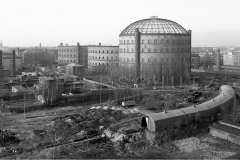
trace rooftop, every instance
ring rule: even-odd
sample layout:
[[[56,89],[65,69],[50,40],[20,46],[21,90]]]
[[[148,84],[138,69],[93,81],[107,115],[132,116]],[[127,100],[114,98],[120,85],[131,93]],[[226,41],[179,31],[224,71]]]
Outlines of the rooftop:
[[[238,136],[240,136],[240,129],[238,129],[231,127],[221,124],[215,124],[209,128],[215,129],[228,133]]]
[[[149,33],[168,34],[188,34],[187,30],[185,30],[182,26],[175,22],[170,20],[165,19],[161,19],[156,16],[153,16],[148,19],[145,19],[137,21],[133,23],[128,26],[121,32],[120,36],[131,34],[133,34],[135,33],[135,29],[138,28],[140,33]]]

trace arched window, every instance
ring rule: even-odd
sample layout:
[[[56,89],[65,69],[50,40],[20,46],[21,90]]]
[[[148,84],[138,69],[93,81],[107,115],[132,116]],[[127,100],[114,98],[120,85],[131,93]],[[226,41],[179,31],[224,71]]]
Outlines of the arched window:
[[[151,49],[149,47],[148,52],[151,52]]]
[[[100,54],[100,49],[99,52]]]
[[[156,47],[154,50],[155,54],[157,51]]]
[[[127,52],[129,52],[129,48],[127,48]]]
[[[108,49],[107,52],[108,54]]]
[[[151,42],[151,40],[148,40],[148,44],[152,43]]]
[[[157,42],[157,40],[154,40],[155,45]]]
[[[142,62],[144,62],[144,58],[142,58]]]
[[[108,57],[107,58],[108,60]]]
[[[144,40],[142,40],[143,45],[144,44]]]
[[[97,53],[97,50],[94,52]]]
[[[99,58],[100,60],[100,57]]]
[[[160,42],[162,45],[164,42],[163,38]]]
[[[129,44],[129,40],[127,40],[127,44]]]
[[[144,52],[144,48],[142,48],[142,52]]]
[[[104,57],[101,58],[104,59]]]

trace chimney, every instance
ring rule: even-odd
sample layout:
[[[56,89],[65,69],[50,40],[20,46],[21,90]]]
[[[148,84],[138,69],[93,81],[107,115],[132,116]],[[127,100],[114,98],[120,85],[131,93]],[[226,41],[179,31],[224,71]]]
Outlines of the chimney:
[[[0,50],[0,78],[3,78],[3,73],[2,60],[2,50]]]
[[[63,43],[60,43],[61,46],[63,46]]]
[[[15,50],[13,50],[12,55],[12,69],[11,76],[14,77],[16,73],[15,74],[16,70],[15,57]]]
[[[78,64],[81,65],[80,62],[81,58],[80,45],[78,41],[77,45],[77,49],[78,57]]]
[[[220,60],[220,49],[217,49],[217,55],[216,59],[217,57],[216,62],[216,69],[217,71],[221,71]]]
[[[99,46],[101,46],[101,43],[99,43]]]
[[[135,67],[135,79],[137,80],[136,83],[139,83],[140,75],[140,33],[138,28],[136,28],[135,31],[135,62],[136,60]]]

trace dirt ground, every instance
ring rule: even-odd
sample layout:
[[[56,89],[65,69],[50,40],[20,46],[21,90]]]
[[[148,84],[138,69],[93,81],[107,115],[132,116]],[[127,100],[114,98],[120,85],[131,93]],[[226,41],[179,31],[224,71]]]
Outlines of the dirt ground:
[[[34,159],[39,158],[43,159],[56,158],[61,158],[68,159],[72,158],[76,159],[89,158],[140,158],[175,159],[221,159],[232,155],[240,151],[240,147],[229,142],[212,136],[207,132],[197,135],[197,136],[170,142],[159,146],[150,144],[143,146],[139,152],[129,152],[120,156],[114,148],[113,142],[106,140],[107,139],[89,143],[78,144],[69,146],[64,146],[35,150],[25,153],[25,152],[18,155],[2,157],[0,157],[5,159],[20,158],[30,158]],[[37,136],[34,130],[46,130],[46,127],[51,128],[53,126],[52,122],[57,118],[72,114],[81,114],[85,110],[93,106],[93,104],[89,105],[81,106],[71,106],[40,110],[26,113],[25,115],[21,114],[5,115],[3,119],[3,130],[6,129],[16,132],[18,137],[23,141],[15,147],[21,147],[26,146],[30,148],[35,146],[34,142],[38,142],[45,140]],[[128,123],[124,123],[117,126],[117,129],[132,126],[133,122]],[[124,119],[118,120],[114,123],[118,124],[129,119],[128,117]],[[149,113],[145,110],[141,110],[140,113]],[[86,148],[91,148],[90,150],[86,150]],[[64,128],[61,130],[69,130]],[[3,146],[0,150],[1,153]]]

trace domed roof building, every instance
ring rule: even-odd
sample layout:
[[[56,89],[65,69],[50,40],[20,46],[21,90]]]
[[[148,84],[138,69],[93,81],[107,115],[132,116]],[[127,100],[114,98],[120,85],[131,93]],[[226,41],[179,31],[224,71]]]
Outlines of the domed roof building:
[[[152,18],[140,20],[133,23],[128,26],[120,33],[119,38],[119,64],[120,76],[129,81],[136,83],[142,81],[150,83],[155,82],[161,82],[168,85],[174,85],[179,84],[185,80],[186,78],[190,76],[191,46],[191,31],[188,31],[181,26],[177,23],[169,20],[159,18],[155,16],[150,17]]]

